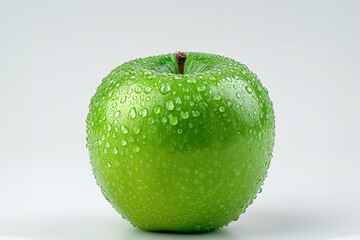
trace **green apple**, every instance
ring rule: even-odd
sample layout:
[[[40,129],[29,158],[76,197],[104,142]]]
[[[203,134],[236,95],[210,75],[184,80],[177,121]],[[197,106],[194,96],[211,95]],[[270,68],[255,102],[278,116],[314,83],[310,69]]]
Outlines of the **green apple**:
[[[135,226],[151,231],[201,232],[216,229],[238,219],[260,191],[270,163],[274,143],[275,129],[273,106],[266,89],[255,75],[244,65],[230,58],[212,54],[188,52],[182,62],[173,54],[169,54],[137,59],[128,62],[114,69],[101,83],[91,101],[87,118],[87,141],[93,172],[104,196],[121,215]]]

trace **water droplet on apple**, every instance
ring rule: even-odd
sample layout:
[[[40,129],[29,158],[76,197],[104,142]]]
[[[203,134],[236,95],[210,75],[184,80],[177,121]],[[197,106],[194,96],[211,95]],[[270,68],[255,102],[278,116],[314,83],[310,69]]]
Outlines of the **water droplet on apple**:
[[[134,118],[136,117],[136,111],[135,107],[132,107],[129,112],[129,117]]]
[[[118,154],[118,150],[117,147],[114,147],[113,152],[114,154]]]
[[[170,125],[174,126],[177,125],[178,121],[178,120],[177,116],[173,116],[171,113],[169,116],[169,121]]]
[[[192,111],[193,118],[194,117],[199,117],[200,116],[200,112],[195,110],[196,111]]]
[[[148,120],[148,122],[150,125],[154,123],[155,121],[151,116]]]
[[[121,141],[121,145],[125,146],[127,143],[128,142],[124,139]]]
[[[105,145],[106,148],[109,148],[110,147],[110,143],[108,142],[106,142]]]
[[[181,111],[180,113],[180,117],[184,119],[188,119],[189,117],[189,112],[187,111]]]
[[[203,99],[201,95],[199,94],[201,93],[195,93],[193,96],[194,100],[197,102],[199,102]]]
[[[138,84],[135,88],[135,93],[140,94],[142,91],[142,87],[139,85]]]
[[[164,83],[160,85],[160,92],[165,95],[166,94],[171,90],[170,85],[168,83]]]
[[[111,168],[111,163],[109,162],[107,162],[107,167],[110,168]]]
[[[152,90],[152,88],[148,86],[145,86],[144,91],[146,94],[150,93]]]
[[[139,111],[139,115],[142,117],[146,117],[148,112],[146,108],[143,109]]]
[[[121,103],[124,103],[126,101],[127,97],[128,96],[122,96],[120,100]]]
[[[241,93],[239,92],[237,92],[236,95],[239,99],[241,97]]]
[[[252,94],[253,91],[251,87],[250,86],[246,86],[245,88],[248,93],[251,94]]]
[[[217,94],[215,94],[213,98],[213,99],[218,101],[221,100],[222,96],[221,98],[221,95]]]
[[[114,116],[115,118],[119,117],[120,113],[120,111],[116,111],[114,114]]]
[[[141,127],[140,126],[136,126],[134,129],[134,133],[137,134],[139,134],[141,131]]]
[[[162,107],[158,106],[154,108],[154,112],[155,114],[159,114],[161,110],[161,108]]]
[[[113,109],[114,108],[118,105],[117,104],[115,101],[112,105]]]
[[[174,99],[176,104],[182,104],[180,97],[177,97]]]
[[[184,87],[180,90],[182,90],[182,92],[187,93],[191,91],[187,88],[185,87]]]
[[[219,108],[220,113],[221,112],[225,112],[225,107],[221,106]]]
[[[168,100],[166,103],[166,109],[170,110],[170,111],[174,109],[174,105],[172,101],[173,100]]]
[[[197,90],[200,92],[202,92],[206,90],[206,86],[203,84],[201,84],[201,85],[197,87]]]
[[[136,153],[140,151],[140,146],[138,145],[134,145],[133,150],[134,153]]]
[[[125,125],[121,125],[120,127],[123,134],[127,134],[128,133],[128,129]]]
[[[189,78],[191,79],[187,79],[186,82],[188,83],[195,84],[197,82],[195,78]]]

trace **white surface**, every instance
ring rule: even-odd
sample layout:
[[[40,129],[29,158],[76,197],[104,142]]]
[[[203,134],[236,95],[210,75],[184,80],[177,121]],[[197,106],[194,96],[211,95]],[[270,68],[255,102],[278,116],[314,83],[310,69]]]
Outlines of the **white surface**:
[[[15,237],[1,236],[0,235],[0,240],[33,240],[29,238],[23,238]]]
[[[360,234],[360,211],[358,204],[360,200],[358,175],[360,166],[359,129],[360,115],[359,108],[360,96],[359,92],[360,18],[358,14],[360,1],[209,1],[114,1],[15,1],[1,0],[0,5],[0,162],[0,235],[28,237],[40,239],[186,239],[189,235],[149,233],[134,228],[118,216],[102,196],[92,175],[85,143],[85,120],[89,101],[100,82],[114,67],[134,58],[182,50],[215,53],[231,57],[245,64],[257,74],[267,88],[274,103],[276,119],[276,140],[273,160],[263,191],[240,219],[223,230],[206,234],[191,235],[195,239],[322,239]]]
[[[334,238],[328,239],[331,240],[360,240],[360,236],[351,236],[347,237]]]

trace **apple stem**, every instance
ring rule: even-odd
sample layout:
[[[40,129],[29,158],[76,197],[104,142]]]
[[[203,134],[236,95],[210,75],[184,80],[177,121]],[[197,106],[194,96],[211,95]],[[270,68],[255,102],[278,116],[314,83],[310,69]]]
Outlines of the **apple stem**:
[[[187,58],[187,56],[184,52],[180,52],[176,54],[176,58],[178,69],[178,73],[180,74],[184,74],[184,70],[185,62]]]

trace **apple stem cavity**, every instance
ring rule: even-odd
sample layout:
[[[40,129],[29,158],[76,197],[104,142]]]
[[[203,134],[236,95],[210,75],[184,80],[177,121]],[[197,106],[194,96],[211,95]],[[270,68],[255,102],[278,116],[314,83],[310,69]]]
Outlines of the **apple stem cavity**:
[[[178,69],[178,73],[180,74],[184,74],[184,70],[185,62],[187,58],[187,57],[186,53],[182,52],[180,52],[176,54],[176,58]]]

